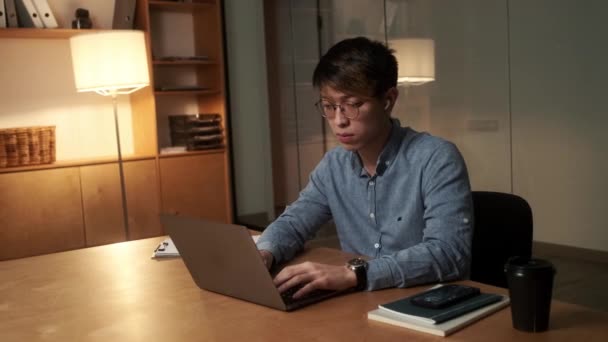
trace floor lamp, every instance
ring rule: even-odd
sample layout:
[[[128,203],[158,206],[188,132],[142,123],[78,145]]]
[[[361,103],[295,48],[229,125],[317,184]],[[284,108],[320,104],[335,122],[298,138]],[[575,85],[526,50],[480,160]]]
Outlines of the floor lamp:
[[[149,85],[148,61],[144,35],[143,31],[121,30],[104,32],[80,34],[70,38],[70,45],[75,83],[78,92],[95,92],[103,96],[112,96],[117,147],[124,223],[127,241],[130,239],[130,235],[123,164],[119,132],[117,109],[117,96],[123,94],[129,94]]]

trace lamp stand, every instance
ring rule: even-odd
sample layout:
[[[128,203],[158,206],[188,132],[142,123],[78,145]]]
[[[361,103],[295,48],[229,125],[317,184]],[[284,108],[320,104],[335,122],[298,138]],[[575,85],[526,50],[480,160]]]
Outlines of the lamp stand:
[[[117,110],[117,93],[113,92],[111,95],[112,97],[116,136],[118,155],[118,161],[120,180],[122,201],[123,215],[124,227],[125,225],[126,241],[130,240],[130,232],[128,218],[128,213],[125,182],[122,157],[119,132],[119,128]]]

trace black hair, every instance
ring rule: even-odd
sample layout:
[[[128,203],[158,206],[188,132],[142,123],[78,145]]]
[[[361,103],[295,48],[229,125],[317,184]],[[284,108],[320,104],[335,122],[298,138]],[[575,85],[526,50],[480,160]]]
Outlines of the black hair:
[[[380,97],[389,89],[397,85],[397,61],[394,55],[394,51],[381,42],[362,37],[357,37],[343,40],[333,46],[322,56],[313,73],[313,85],[318,88],[328,85],[345,92],[363,96]]]

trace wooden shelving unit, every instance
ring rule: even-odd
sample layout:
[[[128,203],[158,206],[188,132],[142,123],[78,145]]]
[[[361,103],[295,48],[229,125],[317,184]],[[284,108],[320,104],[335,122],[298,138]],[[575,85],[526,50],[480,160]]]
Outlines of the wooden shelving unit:
[[[152,95],[154,97],[159,149],[171,146],[169,120],[169,115],[218,113],[221,117],[221,124],[223,131],[225,148],[192,151],[159,155],[159,172],[161,188],[161,211],[167,213],[182,214],[227,222],[232,221],[232,207],[229,156],[225,85],[224,54],[221,8],[221,1],[211,0],[184,2],[149,0],[138,0],[138,14],[136,18],[136,26],[147,33],[149,43],[151,72],[154,88],[160,88],[164,86],[200,86],[203,90],[171,90],[163,91],[155,90]]]

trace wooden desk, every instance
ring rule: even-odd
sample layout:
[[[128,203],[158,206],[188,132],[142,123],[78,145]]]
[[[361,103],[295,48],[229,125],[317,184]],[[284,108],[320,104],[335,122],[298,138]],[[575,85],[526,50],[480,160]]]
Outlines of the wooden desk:
[[[416,341],[441,340],[443,338],[367,320],[366,313],[381,303],[407,296],[421,289],[394,289],[372,292],[355,293],[332,299],[289,313],[283,312],[197,289],[180,258],[158,261],[150,259],[152,250],[162,238],[148,239],[9,261],[0,262],[0,341],[273,341]],[[553,301],[551,331],[535,334],[516,331],[511,326],[510,309],[505,309],[450,336],[447,340],[462,341],[608,341],[608,314],[574,305]],[[338,264],[344,263],[349,256],[332,249],[314,249],[305,253],[301,258]],[[490,291],[503,292],[503,290],[471,282],[466,282]]]

